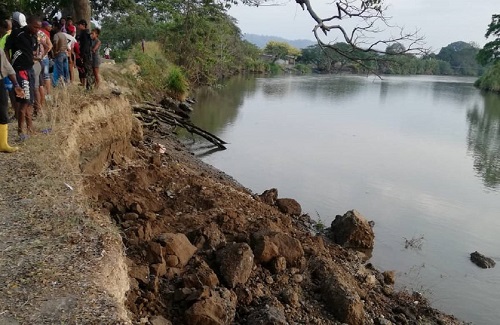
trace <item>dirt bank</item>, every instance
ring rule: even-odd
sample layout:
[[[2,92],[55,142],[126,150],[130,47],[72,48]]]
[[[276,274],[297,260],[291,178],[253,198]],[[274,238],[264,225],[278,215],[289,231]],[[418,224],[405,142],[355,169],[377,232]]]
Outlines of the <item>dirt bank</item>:
[[[2,155],[2,180],[0,247],[1,256],[0,273],[0,324],[342,324],[461,324],[457,320],[432,309],[420,294],[393,291],[394,275],[390,272],[381,273],[364,262],[361,255],[312,232],[309,216],[300,214],[300,206],[292,199],[281,199],[274,190],[262,196],[256,195],[227,176],[196,159],[171,135],[159,135],[150,131],[143,132],[126,99],[104,91],[89,101],[84,97],[69,99],[63,106],[75,107],[54,125],[52,134],[34,136],[17,155]]]

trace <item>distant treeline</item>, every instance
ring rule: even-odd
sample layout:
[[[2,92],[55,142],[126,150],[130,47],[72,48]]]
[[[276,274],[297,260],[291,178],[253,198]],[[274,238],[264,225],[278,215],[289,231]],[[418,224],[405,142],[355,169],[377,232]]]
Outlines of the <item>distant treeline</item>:
[[[339,51],[329,48],[323,49],[316,45],[303,49],[297,62],[310,65],[318,72],[327,73],[349,72],[354,73],[368,73],[373,72],[381,74],[416,75],[420,74],[431,75],[446,75],[479,76],[483,74],[485,68],[476,61],[476,56],[480,49],[475,44],[459,41],[450,44],[440,50],[438,54],[431,54],[419,56],[406,53],[404,46],[398,43],[389,46],[386,50],[386,54],[353,50],[347,43],[337,43],[333,46]]]

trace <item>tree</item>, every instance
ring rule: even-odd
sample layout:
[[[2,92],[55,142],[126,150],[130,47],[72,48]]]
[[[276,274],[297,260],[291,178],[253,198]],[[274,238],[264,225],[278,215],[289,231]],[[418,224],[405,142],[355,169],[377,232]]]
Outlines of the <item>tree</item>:
[[[286,58],[286,56],[299,56],[301,52],[297,49],[285,42],[271,41],[269,41],[266,45],[264,49],[264,53],[270,55],[274,56],[273,63],[277,60],[282,59],[282,60]]]
[[[305,10],[306,10],[316,23],[313,29],[313,33],[320,46],[324,48],[329,48],[341,55],[362,65],[368,68],[371,66],[365,62],[372,60],[377,61],[381,59],[379,56],[369,56],[359,55],[363,52],[370,52],[387,53],[381,47],[403,42],[407,43],[404,53],[418,52],[421,53],[427,51],[423,47],[423,37],[419,36],[417,32],[407,32],[402,28],[389,25],[389,19],[385,14],[387,7],[384,6],[383,0],[334,0],[332,3],[332,11],[329,15],[326,12],[322,18],[315,10],[310,0],[295,0]],[[328,36],[339,37],[352,49],[356,49],[357,51],[348,50],[347,52],[340,48],[335,47],[334,43],[324,38]],[[390,36],[385,39],[380,39],[381,33],[386,27],[396,32],[395,36]],[[354,21],[355,25],[352,29],[348,29],[345,24],[343,26],[340,22],[346,20]]]
[[[491,36],[495,37],[493,40],[485,44],[485,46],[478,53],[476,58],[479,63],[484,66],[488,65],[490,63],[495,63],[500,61],[500,14],[496,14],[492,16],[492,20],[484,37],[488,38]]]
[[[438,54],[437,58],[443,61],[448,62],[456,75],[466,75],[475,76],[480,75],[482,71],[481,66],[477,63],[476,58],[479,48],[475,47],[473,43],[467,43],[462,41],[458,41],[450,44],[442,48]]]
[[[401,54],[405,52],[406,50],[405,46],[399,42],[396,42],[388,46],[387,47],[385,51],[388,54]]]

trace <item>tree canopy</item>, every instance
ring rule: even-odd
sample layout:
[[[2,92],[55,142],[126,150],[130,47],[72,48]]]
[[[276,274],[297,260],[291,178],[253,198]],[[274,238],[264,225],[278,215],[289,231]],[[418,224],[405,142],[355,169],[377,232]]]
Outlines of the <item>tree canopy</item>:
[[[484,66],[491,63],[495,63],[500,61],[500,14],[495,14],[492,16],[492,20],[488,27],[487,31],[485,35],[486,38],[493,37],[493,40],[485,44],[485,46],[481,49],[477,55],[478,62]]]

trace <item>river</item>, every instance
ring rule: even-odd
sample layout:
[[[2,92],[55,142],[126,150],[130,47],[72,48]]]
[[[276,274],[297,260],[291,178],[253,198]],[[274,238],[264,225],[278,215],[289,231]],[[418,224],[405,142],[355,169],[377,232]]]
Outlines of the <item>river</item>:
[[[194,152],[206,162],[227,173],[257,194],[274,186],[282,197],[295,198],[310,216],[328,226],[336,215],[354,208],[375,223],[376,242],[371,261],[380,270],[397,270],[397,288],[420,291],[439,309],[475,324],[499,324],[500,314],[500,264],[491,269],[482,270],[470,262],[469,254],[476,250],[500,262],[500,95],[482,93],[473,87],[474,78],[422,76],[401,77],[325,76],[288,76],[232,79],[218,89],[207,89],[199,91],[192,119],[197,125],[210,131],[230,143],[225,151],[213,151],[203,140],[186,141]],[[415,245],[405,248],[406,240],[412,240]]]

